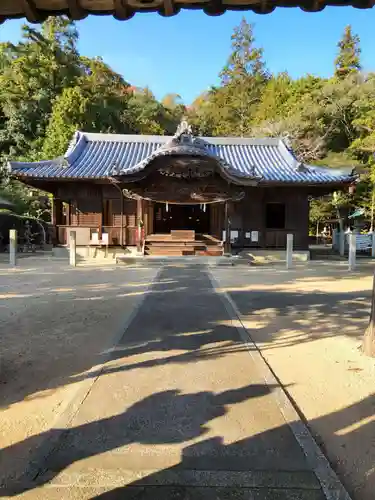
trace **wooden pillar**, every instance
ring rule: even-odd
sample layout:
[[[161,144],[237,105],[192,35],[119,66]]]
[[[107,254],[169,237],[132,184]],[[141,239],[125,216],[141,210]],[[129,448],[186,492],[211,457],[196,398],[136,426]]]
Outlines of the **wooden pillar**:
[[[153,233],[153,216],[154,204],[153,202],[148,200],[144,200],[144,235],[145,237]]]
[[[103,228],[104,225],[105,227],[104,212],[104,205],[103,190],[103,186],[102,186],[98,189],[100,189],[100,207],[101,211],[100,216],[100,240],[102,240]]]
[[[57,199],[53,196],[51,199],[51,222],[53,226],[56,226],[57,224]]]
[[[137,250],[140,252],[142,249],[142,243],[141,239],[142,232],[142,228],[141,223],[143,226],[143,199],[138,197],[137,202]]]
[[[71,225],[71,201],[69,200],[70,201],[66,203],[66,225],[69,226]],[[79,223],[78,218],[78,213],[77,216],[77,224]]]
[[[266,228],[266,205],[267,201],[266,194],[266,188],[260,188],[262,189],[258,209],[260,212],[260,228],[258,242],[258,246],[261,248],[266,248],[267,241]]]
[[[155,203],[152,201],[150,201],[148,207],[148,235],[154,233],[154,213]]]
[[[121,191],[120,195],[121,199],[121,217],[120,221],[121,226],[120,231],[120,243],[121,247],[123,247],[125,243],[124,232],[124,196],[122,190]]]
[[[229,203],[227,200],[225,203],[225,236],[224,251],[227,255],[231,253],[230,232],[230,227],[229,208]]]

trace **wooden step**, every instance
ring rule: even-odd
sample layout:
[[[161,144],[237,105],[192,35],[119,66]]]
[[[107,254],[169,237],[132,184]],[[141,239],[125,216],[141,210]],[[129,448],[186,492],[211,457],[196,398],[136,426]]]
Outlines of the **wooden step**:
[[[196,255],[201,256],[222,256],[223,254],[223,253],[222,249],[208,249],[204,251],[198,251],[194,254]]]
[[[187,255],[210,256],[219,256],[223,255],[223,249],[219,247],[214,248],[212,247],[208,248],[196,247],[180,247],[182,248],[174,247],[165,247],[161,246],[157,247],[149,247],[145,246],[145,255],[169,255],[180,256]]]
[[[145,245],[145,250],[154,251],[162,251],[173,250],[182,252],[183,251],[193,251],[197,248],[194,245],[189,245],[178,247],[180,246],[174,246],[154,245]],[[204,247],[200,246],[198,248],[203,250],[206,248],[203,246]]]
[[[200,243],[189,243],[178,245],[174,245],[168,244],[170,245],[165,245],[161,243],[154,243],[146,242],[145,244],[145,248],[150,248],[148,249],[157,248],[155,249],[160,248],[181,249],[181,250],[189,248],[201,249],[203,250],[207,248],[206,244]]]
[[[183,241],[168,241],[152,240],[148,239],[145,241],[145,245],[154,246],[177,247],[192,246],[196,245],[201,246],[206,246],[206,243],[203,241],[198,240],[198,241],[193,240]]]
[[[150,251],[145,249],[145,255],[149,255],[154,256],[158,255],[161,256],[180,256],[195,255],[195,253],[194,249],[190,249],[190,250],[186,249],[180,250],[182,249],[159,249]]]
[[[171,230],[170,235],[172,240],[179,239],[179,240],[184,239],[191,240],[195,240],[195,231],[193,230]]]
[[[175,231],[173,235],[165,234],[149,235],[145,242],[145,255],[156,256],[179,256],[190,255],[213,256],[223,256],[223,249],[221,243],[216,238],[205,235],[194,235],[194,233],[190,231]],[[199,237],[197,239],[193,238],[197,236]]]

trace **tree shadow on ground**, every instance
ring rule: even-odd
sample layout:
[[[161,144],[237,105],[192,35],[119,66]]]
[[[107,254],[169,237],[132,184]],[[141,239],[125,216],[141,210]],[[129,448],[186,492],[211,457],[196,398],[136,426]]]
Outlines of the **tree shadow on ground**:
[[[200,460],[202,450],[211,446],[215,456],[222,454],[226,456],[239,455],[244,459],[243,450],[248,448],[254,450],[258,445],[257,440],[261,439],[271,447],[276,446],[284,432],[289,432],[289,426],[285,425],[265,432],[260,436],[252,436],[232,444],[225,445],[222,437],[190,445],[184,448],[180,462],[177,466],[159,471],[128,484],[112,489],[107,483],[97,488],[103,492],[92,496],[93,500],[104,500],[131,499],[144,500],[153,499],[157,500],[178,498],[182,500],[220,499],[254,498],[247,491],[248,479],[240,475],[236,478],[223,474],[222,479],[215,477],[212,481],[212,492],[207,488],[198,488],[205,482],[210,480],[204,475],[198,475],[200,483],[190,481],[181,471],[205,469]],[[313,436],[330,460],[331,464],[353,500],[373,500],[375,488],[375,422],[373,417],[375,409],[375,394],[355,404],[317,419],[310,423],[311,427],[320,426],[326,427],[334,438],[332,449],[324,449],[324,445],[318,436]],[[288,486],[292,489],[283,492],[281,481],[276,486],[270,481],[257,486],[263,491],[270,487],[265,498],[281,500],[304,500],[307,487],[302,491],[298,490],[299,482],[305,464],[301,460],[299,469],[290,469],[290,464],[286,464],[285,470],[289,470],[291,481]],[[337,449],[343,446],[343,435],[346,435],[345,444],[351,455],[348,460],[336,461],[333,458]],[[258,471],[258,467],[243,461],[241,466],[237,470]],[[271,456],[267,456],[264,463],[258,464],[266,470],[273,470]],[[363,446],[369,447],[365,456]],[[316,487],[311,481],[311,490]],[[349,433],[351,439],[346,439]],[[312,498],[326,498],[325,496]],[[252,481],[256,481],[253,476]]]
[[[184,276],[179,277],[179,281],[159,276],[149,290],[139,290],[139,283],[133,285],[126,282],[121,286],[109,283],[98,283],[99,279],[94,274],[86,284],[79,286],[69,285],[69,280],[63,281],[60,286],[48,287],[44,286],[30,291],[30,295],[36,295],[35,303],[31,302],[25,308],[22,317],[14,319],[10,314],[9,321],[2,324],[3,353],[1,362],[0,383],[0,403],[3,408],[28,398],[43,397],[54,389],[90,376],[86,372],[106,360],[108,356],[105,351],[107,334],[114,334],[106,331],[107,310],[117,313],[128,306],[134,295],[145,295],[142,311],[147,310],[155,295],[162,294],[164,305],[169,295],[182,297],[186,288],[183,284]],[[103,332],[94,339],[90,339],[90,329],[95,327],[95,320],[103,324]],[[148,341],[143,333],[139,332],[134,341],[140,343]],[[14,339],[14,335],[20,335],[21,331],[25,340],[19,346]],[[198,287],[196,291],[198,295],[204,291]],[[66,317],[71,310],[73,319]],[[30,313],[35,308],[39,314]],[[163,316],[169,316],[166,309]],[[51,311],[54,311],[54,317],[50,317]],[[195,284],[190,276],[190,284]],[[18,300],[11,297],[7,300]],[[81,373],[79,378],[73,377]],[[205,324],[206,330],[210,326]]]
[[[94,286],[98,279],[94,275],[92,284],[85,285],[78,298],[73,285],[71,291],[61,287],[38,299],[37,306],[43,320],[27,317],[15,326],[16,331],[26,331],[30,333],[24,344],[28,350],[27,356],[17,352],[3,356],[0,389],[0,400],[3,408],[26,398],[42,397],[53,389],[87,378],[97,376],[99,370],[91,369],[106,359],[107,353],[86,355],[90,342],[90,326],[96,314],[99,321],[103,321],[104,313],[96,313],[99,306],[103,312],[108,305],[125,306],[132,293],[145,293],[141,291],[124,291],[109,282]],[[149,367],[162,363],[181,363],[190,362],[196,358],[221,356],[236,349],[243,349],[243,342],[230,332],[222,331],[220,339],[214,326],[229,319],[223,307],[213,315],[209,314],[209,298],[213,292],[207,273],[202,266],[200,276],[188,269],[165,270],[155,281],[151,289],[147,293],[142,309],[143,315],[155,304],[152,322],[141,326],[136,332],[129,334],[129,329],[117,348],[111,355],[111,359],[131,359],[124,370]],[[311,341],[321,337],[344,335],[360,339],[367,324],[370,305],[371,291],[340,293],[289,291],[278,287],[278,279],[266,290],[249,290],[233,287],[229,293],[243,315],[257,320],[260,324],[252,329],[256,340],[269,343],[267,349]],[[77,322],[70,324],[65,336],[61,333],[66,330],[63,318],[55,315],[52,325],[46,319],[51,308],[51,301],[57,302],[62,312],[71,307],[87,313],[88,317],[78,317]],[[161,359],[133,362],[131,358],[143,353],[166,353],[170,351],[184,351]],[[37,344],[43,331],[48,345],[48,355],[45,344],[41,345],[33,352],[33,338]],[[301,277],[284,274],[281,279],[283,284],[294,283]],[[181,331],[181,322],[174,321],[172,316],[179,318],[184,315],[184,327]],[[287,339],[283,339],[283,332],[294,330],[294,334]],[[80,352],[72,351],[71,347],[75,342]],[[40,369],[40,357],[43,357],[43,370]],[[197,329],[196,310],[200,315]],[[189,286],[194,292],[186,295]],[[152,327],[159,325],[158,332]],[[101,344],[96,339],[98,350]]]
[[[368,324],[371,298],[371,290],[362,290],[357,292],[291,291],[280,289],[276,287],[268,290],[239,290],[231,289],[228,293],[236,305],[242,317],[254,322],[250,332],[256,341],[269,344],[263,349],[270,349],[288,346],[317,340],[322,338],[346,336],[360,341]],[[287,338],[283,338],[283,333],[288,333]]]
[[[53,381],[53,387],[93,376],[164,365],[196,362],[225,356],[247,349],[246,345],[239,337],[236,328],[230,323],[228,314],[212,288],[207,273],[201,270],[200,274],[182,269],[173,273],[174,278],[171,283],[171,270],[162,271],[160,284],[156,285],[157,291],[147,295],[140,312],[128,327],[117,347],[110,354],[111,361],[120,362],[118,366],[106,365],[103,371],[81,374],[87,367],[84,363],[62,372],[61,378]],[[47,439],[61,443],[73,443],[77,440],[86,444],[82,447],[63,445],[56,457],[53,474],[65,469],[71,463],[135,442],[149,442],[151,434],[147,435],[147,430],[153,429],[157,439],[158,428],[149,425],[150,417],[159,406],[168,416],[170,430],[160,433],[160,439],[173,439],[173,433],[179,428],[175,424],[180,417],[185,423],[180,425],[185,429],[178,436],[183,442],[203,436],[205,423],[219,417],[227,403],[211,393],[202,393],[182,395],[176,390],[152,395],[146,402],[140,401],[136,410],[142,417],[137,423],[127,411],[123,414],[79,427],[67,433],[55,429],[32,437],[4,450],[5,458],[23,456],[30,449],[34,449]],[[236,290],[229,292],[245,317],[258,316],[267,323],[267,341],[277,344],[278,336],[283,329],[301,327],[300,320],[304,319],[308,325],[308,337],[288,340],[287,344],[314,340],[314,336],[327,336],[350,335],[354,317],[358,322],[366,317],[366,296],[360,291],[363,303],[359,308],[355,294],[315,292],[311,294],[273,289],[268,293],[256,291]],[[355,405],[345,413],[345,421],[360,425],[363,419],[369,419],[373,414],[373,399],[362,406],[363,410],[356,410]],[[214,456],[221,453],[217,449],[238,450],[244,461],[241,449],[255,449],[259,436],[247,436],[238,444],[223,445],[216,440]],[[269,446],[286,432],[283,426],[266,432],[263,437]],[[30,394],[47,386],[48,381],[37,379],[36,383],[32,379],[24,391]],[[335,415],[332,419],[324,416],[329,432],[336,433],[341,430],[336,428],[339,415]],[[373,477],[372,468],[364,464],[362,477]],[[176,402],[184,408],[179,417],[174,414]],[[242,395],[237,395],[238,400],[254,397],[244,390]],[[203,411],[207,401],[212,401],[211,410]],[[203,413],[194,417],[189,416],[200,408]],[[366,438],[370,439],[371,433],[365,432]],[[327,323],[327,318],[331,315],[333,320]],[[141,355],[149,359],[136,359]],[[171,408],[167,401],[173,401]],[[227,400],[234,396],[227,395]],[[328,300],[330,307],[325,306]],[[367,486],[359,485],[366,490]]]
[[[140,400],[123,413],[68,429],[53,429],[1,451],[1,460],[8,460],[22,448],[31,448],[40,441],[51,440],[55,442],[54,450],[39,464],[40,470],[34,482],[26,484],[15,481],[7,482],[1,493],[11,497],[41,486],[56,479],[55,487],[64,486],[63,491],[71,493],[68,488],[85,488],[96,493],[91,497],[98,500],[127,499],[133,498],[163,500],[180,498],[184,500],[252,498],[250,491],[266,491],[270,500],[325,500],[309,463],[294,437],[287,423],[260,432],[256,432],[230,443],[227,435],[209,436],[210,423],[232,411],[232,406],[254,399],[262,405],[263,398],[272,398],[273,386],[257,384],[217,393],[208,391],[184,394],[177,390],[162,391]],[[364,443],[374,442],[375,423],[373,418],[375,405],[375,394],[354,405],[321,417],[314,422],[326,426],[334,437],[333,447],[341,447],[343,433],[350,434],[349,446],[358,454],[357,470],[348,470],[346,462],[332,463],[354,500],[372,500],[375,486],[375,444],[365,458],[361,452]],[[181,454],[175,466],[161,468],[158,459],[152,467],[153,448],[163,445],[182,444]],[[89,467],[69,470],[70,466],[101,454],[101,458]],[[131,452],[132,444],[141,444],[144,448]],[[144,469],[161,469],[150,474]],[[336,450],[325,450],[329,457]],[[53,489],[48,489],[53,499]],[[133,476],[129,476],[129,470],[133,471]],[[110,488],[114,482],[118,487]],[[131,480],[137,474],[139,479]]]
[[[208,434],[210,422],[227,414],[229,405],[235,405],[253,398],[261,398],[270,394],[272,387],[260,383],[218,393],[207,391],[185,394],[176,389],[159,392],[138,401],[121,414],[91,422],[68,429],[53,429],[27,439],[1,451],[1,461],[9,461],[22,454],[25,450],[34,449],[41,443],[54,442],[53,452],[43,459],[47,472],[38,477],[34,486],[43,484],[75,462],[109,451],[123,447],[123,453],[114,455],[124,463],[131,461],[131,454],[127,454],[127,447],[134,443],[152,446],[162,444],[184,443]],[[267,461],[267,457],[275,454],[280,457],[287,452],[287,446],[291,444],[280,441],[273,448],[270,442],[262,444],[262,451],[259,458],[264,465]],[[17,482],[9,481],[6,486],[8,495],[18,495],[22,490]]]

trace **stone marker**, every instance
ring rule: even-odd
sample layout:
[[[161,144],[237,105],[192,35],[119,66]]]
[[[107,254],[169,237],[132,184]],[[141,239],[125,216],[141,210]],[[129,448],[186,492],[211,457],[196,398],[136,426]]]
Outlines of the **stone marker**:
[[[348,257],[349,270],[352,271],[355,269],[356,263],[356,234],[350,232],[348,236],[349,240],[349,259]]]
[[[69,263],[70,265],[75,267],[76,265],[76,231],[70,231],[69,236]]]
[[[17,246],[17,231],[13,229],[9,231],[9,262],[11,266],[16,266]]]
[[[340,231],[339,234],[339,252],[340,256],[344,256],[345,252],[345,235],[344,231]]]
[[[286,268],[289,269],[292,267],[293,247],[293,234],[287,234],[287,238],[286,257]]]
[[[367,327],[363,338],[362,347],[364,354],[369,355],[367,356],[375,357],[375,275],[374,273],[373,282],[371,305],[370,319],[369,323]]]

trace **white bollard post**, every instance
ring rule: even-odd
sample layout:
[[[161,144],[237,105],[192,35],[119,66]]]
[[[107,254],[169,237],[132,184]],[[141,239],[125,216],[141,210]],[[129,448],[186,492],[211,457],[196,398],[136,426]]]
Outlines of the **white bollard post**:
[[[375,231],[373,231],[372,234],[372,242],[371,255],[374,259],[375,255]]]
[[[339,234],[339,252],[340,256],[344,256],[345,252],[345,235],[344,231],[340,231]]]
[[[337,249],[338,245],[338,233],[337,229],[333,229],[332,234],[332,247],[335,251]]]
[[[16,266],[17,250],[17,231],[13,229],[9,231],[9,262],[12,267]]]
[[[356,234],[352,233],[351,233],[347,236],[349,236],[349,256],[348,260],[349,268],[350,271],[354,271],[354,270],[356,266]]]
[[[70,265],[75,267],[76,265],[76,232],[74,231],[70,231],[69,236],[69,263]]]
[[[287,238],[286,257],[286,268],[289,269],[292,267],[293,246],[293,234],[287,234]]]

